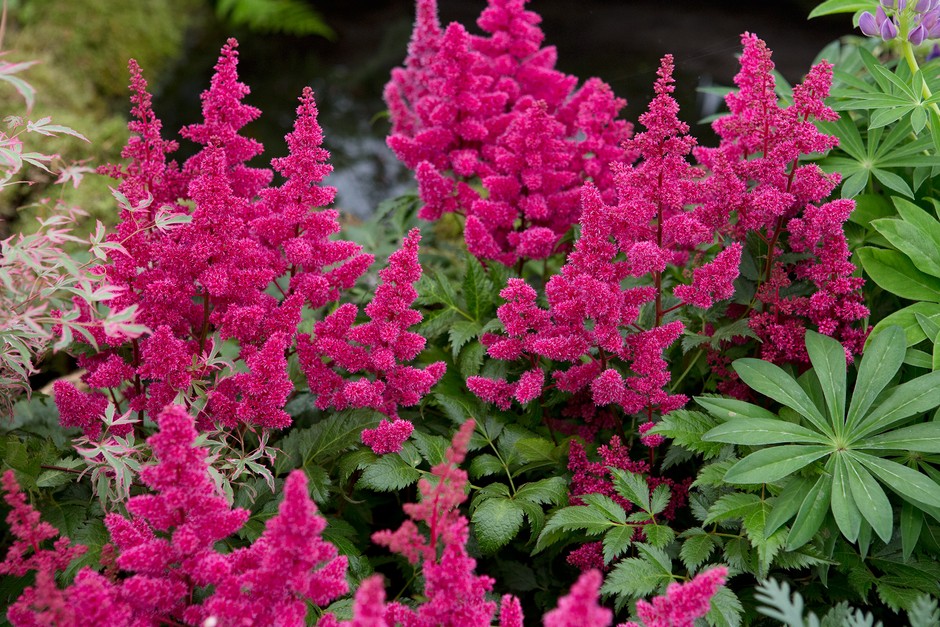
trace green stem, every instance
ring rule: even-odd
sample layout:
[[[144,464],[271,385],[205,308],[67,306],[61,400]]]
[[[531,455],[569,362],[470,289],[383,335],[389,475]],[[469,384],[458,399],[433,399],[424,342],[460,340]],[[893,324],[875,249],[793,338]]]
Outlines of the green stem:
[[[907,63],[912,73],[915,74],[920,70],[919,65],[914,54],[913,47],[908,37],[910,26],[908,15],[901,14],[899,33],[898,37],[901,43],[901,50],[902,56]],[[926,81],[923,81],[922,90],[922,97],[926,100],[932,97],[933,95]],[[940,116],[940,108],[937,103],[933,103],[929,106],[937,116]]]

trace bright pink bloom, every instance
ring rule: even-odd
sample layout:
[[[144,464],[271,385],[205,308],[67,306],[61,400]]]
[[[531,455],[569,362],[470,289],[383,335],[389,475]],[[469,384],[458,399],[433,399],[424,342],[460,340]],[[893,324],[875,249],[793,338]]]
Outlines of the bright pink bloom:
[[[53,386],[55,401],[59,410],[60,418],[60,424],[65,427],[79,427],[88,437],[96,437],[100,432],[102,424],[101,420],[107,407],[107,398],[99,393],[88,393],[80,391],[73,384],[61,379],[55,382]]]
[[[414,428],[411,422],[399,418],[391,422],[383,419],[375,429],[364,429],[361,435],[362,442],[371,448],[373,452],[379,455],[400,451],[404,442],[409,438]]]
[[[607,627],[612,624],[613,614],[609,609],[603,607],[598,604],[600,588],[603,578],[599,570],[591,570],[581,574],[578,580],[572,587],[568,595],[564,596],[559,599],[557,608],[547,613],[543,619],[543,626],[548,627],[583,627],[587,625],[594,627]]]
[[[711,608],[711,599],[723,584],[727,575],[727,569],[723,567],[716,567],[700,574],[685,584],[670,583],[664,596],[655,597],[651,602],[641,600],[637,602],[637,613],[644,627],[693,627],[697,619],[705,616]],[[626,622],[623,627],[641,627],[638,623]]]

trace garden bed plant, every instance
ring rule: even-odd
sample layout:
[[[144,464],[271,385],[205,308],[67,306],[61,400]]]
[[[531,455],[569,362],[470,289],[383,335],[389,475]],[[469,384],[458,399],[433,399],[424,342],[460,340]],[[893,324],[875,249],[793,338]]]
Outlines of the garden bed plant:
[[[827,0],[811,14],[852,13],[859,31],[825,48],[800,83],[790,86],[774,69],[771,50],[755,33],[741,36],[740,68],[712,125],[717,145],[700,146],[674,96],[674,59],[663,56],[645,112],[632,122],[621,117],[625,104],[603,80],[564,74],[525,0],[489,0],[475,26],[439,23],[436,0],[419,0],[408,55],[386,85],[390,149],[415,174],[416,192],[384,202],[369,223],[342,225],[326,178],[331,169],[312,89],[303,90],[285,147],[264,147],[243,129],[260,115],[238,75],[238,43],[226,42],[202,101],[203,119],[178,133],[199,150],[180,164],[152,105],[144,69],[130,61],[132,119],[123,162],[98,168],[112,179],[117,226],[77,237],[82,210],[51,201],[37,208],[38,228],[2,242],[0,387],[7,418],[0,426],[6,524],[0,568],[8,622],[14,625],[604,626],[940,624],[940,208],[934,181],[940,179],[940,3],[934,0]],[[62,185],[78,185],[88,170],[40,152],[43,136],[80,133],[48,120],[12,115],[0,139],[2,184],[18,185],[29,167],[52,172]],[[51,350],[75,356],[78,371],[37,392],[29,384]],[[1,61],[0,77],[31,101],[27,62]]]

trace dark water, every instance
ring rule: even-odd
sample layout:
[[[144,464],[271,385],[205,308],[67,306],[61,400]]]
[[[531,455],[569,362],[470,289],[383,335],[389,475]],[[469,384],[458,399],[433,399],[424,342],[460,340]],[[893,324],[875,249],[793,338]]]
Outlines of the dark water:
[[[246,101],[262,109],[263,117],[245,130],[266,144],[268,159],[286,151],[282,138],[291,128],[297,98],[305,84],[314,87],[321,114],[320,119],[335,170],[328,183],[338,187],[338,207],[361,217],[370,214],[378,202],[412,186],[411,175],[400,166],[383,142],[389,125],[382,115],[381,91],[391,68],[402,63],[413,20],[413,3],[403,0],[317,0],[314,4],[338,35],[333,42],[321,38],[253,34],[210,21],[191,35],[185,59],[164,81],[154,102],[168,129],[176,129],[199,118],[198,94],[207,86],[219,49],[230,35],[240,38],[240,75],[253,91]],[[660,56],[671,52],[675,57],[679,99],[685,120],[694,124],[712,104],[695,92],[700,85],[729,84],[735,73],[740,33],[751,30],[769,43],[779,70],[791,82],[800,79],[822,46],[852,29],[849,15],[806,21],[812,2],[791,0],[710,1],[616,0],[534,0],[527,6],[541,14],[547,43],[558,47],[558,68],[583,79],[597,75],[611,84],[617,94],[629,101],[624,117],[635,121],[648,102]],[[475,31],[475,19],[486,3],[482,0],[439,0],[442,22],[457,20]],[[694,132],[709,144],[709,130],[693,127]],[[183,146],[183,156],[193,149]]]

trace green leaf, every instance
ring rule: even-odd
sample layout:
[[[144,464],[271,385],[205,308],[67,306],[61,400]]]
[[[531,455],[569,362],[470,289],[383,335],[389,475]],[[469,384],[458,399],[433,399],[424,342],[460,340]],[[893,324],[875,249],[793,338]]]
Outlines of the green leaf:
[[[940,422],[934,421],[933,422],[921,423],[868,438],[855,445],[853,448],[867,450],[873,449],[880,450],[897,450],[933,453],[940,453]]]
[[[536,543],[536,551],[543,549],[549,544],[548,540],[554,531],[559,530],[563,531],[582,530],[590,535],[596,535],[604,532],[617,524],[610,521],[600,510],[587,506],[570,506],[558,510],[549,518]]]
[[[466,272],[463,282],[463,293],[469,313],[475,319],[481,322],[493,303],[492,295],[493,286],[487,277],[485,269],[476,258],[468,253],[465,258],[466,262]]]
[[[319,35],[329,39],[335,39],[335,33],[323,20],[320,14],[309,5],[299,0],[218,0],[216,4],[217,15],[235,25],[247,25],[251,28],[264,32],[280,32],[296,35]]]
[[[845,537],[852,542],[856,541],[858,537],[862,515],[852,494],[850,482],[847,476],[846,464],[843,455],[835,455],[832,473],[832,485],[831,508],[834,518],[840,530]]]
[[[863,517],[868,521],[872,528],[885,543],[890,541],[893,528],[893,510],[884,492],[868,471],[852,458],[845,458],[845,474],[853,497]]]
[[[764,408],[754,404],[730,398],[720,397],[698,396],[694,400],[713,415],[725,421],[740,418],[760,418],[773,420],[777,419],[777,415]],[[669,419],[670,414],[662,419]]]
[[[710,556],[714,551],[718,544],[715,538],[704,530],[699,528],[694,528],[681,535],[685,538],[680,549],[680,559],[690,573],[695,572],[701,565],[705,563]]]
[[[622,559],[606,578],[602,590],[603,594],[612,594],[630,599],[646,596],[664,587],[674,579],[671,568],[671,561],[664,551],[645,544],[635,544],[640,557]]]
[[[940,251],[926,232],[905,220],[888,218],[873,221],[871,225],[896,248],[907,255],[917,268],[935,277],[940,277]]]
[[[505,471],[503,464],[496,456],[489,454],[482,454],[473,458],[470,464],[468,472],[470,477],[474,479],[501,473]]]
[[[675,533],[672,528],[667,525],[648,524],[643,527],[647,543],[654,547],[661,548],[665,548],[675,540]]]
[[[892,326],[884,329],[866,348],[859,366],[855,385],[846,420],[847,429],[850,433],[853,428],[868,411],[875,400],[894,376],[900,367],[904,356],[904,346],[903,331],[898,327]]]
[[[846,383],[846,364],[845,349],[837,340],[807,329],[805,338],[806,348],[816,376],[821,386],[829,410],[830,420],[833,425],[842,425],[845,413]]]
[[[831,449],[825,446],[811,445],[783,445],[760,450],[747,456],[732,467],[725,476],[725,480],[731,483],[750,484],[775,482],[797,471],[829,453]]]
[[[926,339],[925,335],[916,317],[918,313],[940,323],[940,304],[932,302],[920,302],[906,307],[887,316],[875,325],[869,336],[869,342],[886,328],[890,326],[899,326],[904,330],[906,339],[906,346],[912,346]]]
[[[828,440],[817,433],[799,425],[779,419],[774,420],[754,418],[732,420],[716,427],[701,436],[703,440],[708,442],[712,441],[749,446],[788,443],[792,442],[825,444]]]
[[[924,519],[924,514],[907,501],[903,501],[900,516],[900,527],[902,544],[902,548],[905,560],[909,560],[913,552],[917,545],[923,527]]]
[[[456,360],[460,351],[466,343],[475,338],[480,334],[482,328],[478,322],[466,320],[458,320],[451,325],[448,332],[448,336],[452,349],[452,355],[454,360]]]
[[[667,484],[659,484],[651,491],[650,508],[650,514],[655,515],[663,511],[667,506],[671,497],[671,492]]]
[[[625,525],[614,527],[609,530],[604,536],[602,544],[604,560],[605,564],[609,564],[615,559],[620,556],[631,546],[633,537],[635,533],[635,527]]]
[[[585,504],[600,511],[608,520],[622,525],[626,523],[626,514],[622,507],[606,495],[595,493],[593,494],[586,494],[579,497]]]
[[[788,481],[779,495],[774,499],[772,509],[765,523],[765,534],[772,534],[797,514],[806,495],[813,485],[813,481],[805,477],[795,476]]]
[[[703,454],[704,459],[710,459],[718,456],[722,448],[722,444],[706,442],[701,438],[703,434],[717,425],[716,419],[706,413],[688,410],[675,410],[663,417],[650,432],[672,439],[675,444],[687,450]]]
[[[895,387],[889,392],[887,398],[866,416],[851,433],[852,444],[856,442],[871,433],[877,433],[900,421],[913,415],[933,409],[940,405],[940,371],[936,371],[924,375]]]
[[[646,512],[650,512],[649,486],[644,476],[639,474],[616,468],[611,467],[609,470],[613,476],[613,485],[618,494],[639,507]]]
[[[522,507],[511,499],[501,498],[488,498],[478,505],[474,511],[472,521],[476,537],[484,554],[492,554],[510,542],[519,531],[522,525],[524,512]]]
[[[879,458],[863,453],[854,451],[849,453],[854,459],[860,462],[881,481],[901,496],[915,503],[921,503],[933,507],[940,507],[940,485],[919,472],[893,461]]]
[[[872,10],[877,4],[871,0],[826,0],[814,8],[809,14],[808,19],[828,15],[840,13],[853,13],[864,10]]]
[[[392,453],[384,455],[364,468],[358,485],[377,491],[386,492],[399,491],[415,483],[420,477],[420,473],[412,466],[407,463],[400,455]]]
[[[275,463],[276,474],[282,474],[293,468],[301,467],[321,466],[341,453],[353,447],[361,441],[361,433],[363,429],[376,427],[382,414],[370,410],[353,410],[334,413],[307,429],[295,429],[281,441],[280,447],[286,454],[277,456]]]
[[[562,477],[556,476],[524,484],[517,490],[514,498],[518,500],[522,500],[541,505],[559,505],[568,500],[568,485],[566,480]]]
[[[810,398],[797,382],[778,366],[762,360],[750,358],[743,358],[733,362],[734,370],[749,387],[771,398],[796,411],[816,426],[821,432],[831,435],[831,430],[819,410],[812,402]]]
[[[760,507],[761,502],[759,496],[755,494],[735,492],[736,493],[727,494],[718,499],[709,509],[707,518],[703,522],[704,525],[736,519],[742,519],[754,512],[756,508]]]
[[[793,523],[787,539],[787,549],[791,551],[801,547],[815,537],[830,509],[831,491],[831,479],[823,474],[817,480],[804,499]]]
[[[705,618],[706,623],[711,627],[739,627],[742,623],[742,618],[744,610],[742,605],[735,593],[726,587],[722,586],[716,592],[710,600],[710,609]]]

